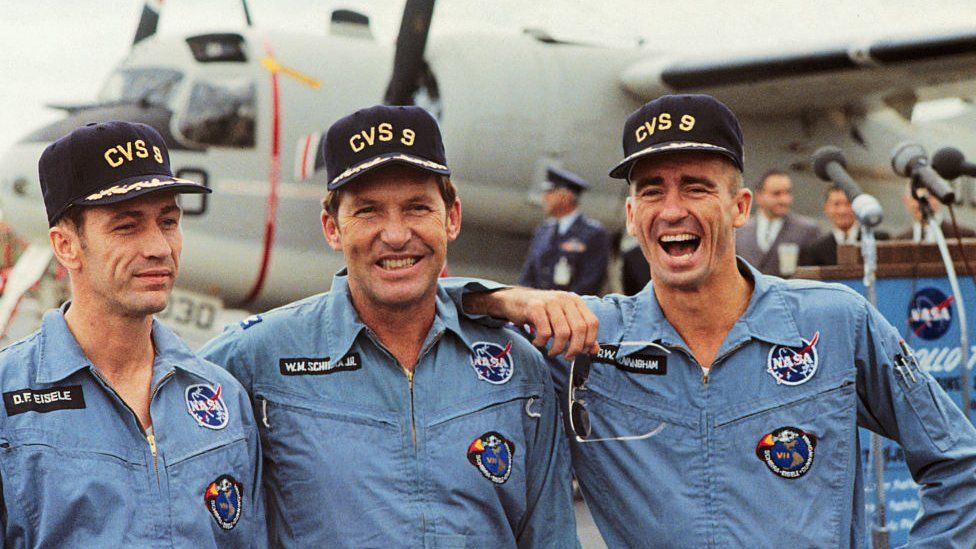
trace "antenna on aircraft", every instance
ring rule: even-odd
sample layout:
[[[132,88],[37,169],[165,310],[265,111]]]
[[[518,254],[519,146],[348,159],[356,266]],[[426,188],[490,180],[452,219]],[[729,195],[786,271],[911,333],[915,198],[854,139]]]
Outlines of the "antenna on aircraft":
[[[413,105],[415,95],[420,87],[421,79],[427,68],[424,58],[424,52],[434,8],[435,0],[407,0],[405,5],[399,33],[397,39],[392,75],[383,101],[389,105]]]

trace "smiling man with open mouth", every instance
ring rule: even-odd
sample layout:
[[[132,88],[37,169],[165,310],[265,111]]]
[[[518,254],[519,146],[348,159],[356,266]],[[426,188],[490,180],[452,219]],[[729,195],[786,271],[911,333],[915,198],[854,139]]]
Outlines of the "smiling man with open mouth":
[[[320,220],[328,246],[344,255],[346,268],[334,277],[331,290],[243,322],[207,345],[201,353],[227,368],[250,390],[263,430],[268,498],[268,523],[273,546],[298,547],[578,547],[572,503],[567,446],[560,429],[555,391],[542,355],[515,331],[482,325],[460,316],[438,274],[444,269],[448,244],[460,231],[461,211],[436,121],[421,108],[378,106],[355,112],[332,125],[322,143],[329,184]]]
[[[932,377],[920,369],[908,345],[873,306],[844,286],[766,276],[736,254],[735,231],[747,221],[752,194],[742,186],[743,137],[733,112],[709,95],[673,95],[657,98],[633,112],[623,127],[624,158],[609,174],[628,183],[626,223],[650,265],[651,281],[638,295],[583,299],[599,320],[599,351],[581,362],[552,364],[569,421],[574,471],[598,527],[609,547],[685,547],[691,538],[704,547],[771,546],[784,539],[803,547],[861,547],[866,520],[858,425],[898,441],[921,492],[922,510],[910,531],[909,546],[976,547],[976,431]],[[465,310],[531,323],[540,291],[517,288],[465,296]]]

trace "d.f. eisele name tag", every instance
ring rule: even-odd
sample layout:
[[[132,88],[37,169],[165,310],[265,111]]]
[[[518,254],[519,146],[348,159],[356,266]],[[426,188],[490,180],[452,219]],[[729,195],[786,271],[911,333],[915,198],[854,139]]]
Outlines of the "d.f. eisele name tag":
[[[59,410],[76,409],[82,409],[86,408],[82,385],[72,385],[39,390],[25,389],[7,392],[3,392],[3,399],[8,417],[27,412],[45,413]]]
[[[592,360],[596,362],[614,365],[619,369],[631,373],[639,374],[662,375],[667,375],[667,356],[659,354],[638,353],[617,357],[619,346],[601,344],[599,352]]]
[[[357,370],[361,368],[361,362],[359,353],[352,353],[333,363],[329,357],[319,358],[283,358],[279,359],[280,374],[288,376],[303,375],[323,375],[337,372]]]

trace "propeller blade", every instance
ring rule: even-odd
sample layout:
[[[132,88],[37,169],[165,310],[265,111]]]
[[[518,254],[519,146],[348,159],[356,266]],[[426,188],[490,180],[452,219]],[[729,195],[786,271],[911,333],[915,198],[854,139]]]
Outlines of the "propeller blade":
[[[133,41],[133,46],[156,33],[158,25],[161,8],[164,0],[146,0],[136,31]]]
[[[396,43],[393,71],[385,96],[385,103],[389,105],[413,105],[413,98],[418,89],[421,76],[426,68],[424,52],[434,8],[435,0],[407,0],[404,9],[403,17]]]

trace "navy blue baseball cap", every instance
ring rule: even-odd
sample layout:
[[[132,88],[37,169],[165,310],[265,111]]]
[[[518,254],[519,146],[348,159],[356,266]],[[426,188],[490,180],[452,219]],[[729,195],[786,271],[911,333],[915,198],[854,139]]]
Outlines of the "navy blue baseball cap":
[[[654,155],[679,151],[693,151],[714,152],[729,158],[742,172],[743,168],[743,136],[738,120],[729,108],[712,96],[697,94],[665,95],[647,103],[630,115],[625,123],[622,138],[625,158],[609,172],[611,178],[628,179],[633,164],[640,159]]]
[[[47,146],[40,158],[38,167],[40,183],[50,226],[54,226],[67,209],[73,206],[89,206],[110,204],[132,199],[156,191],[168,191],[182,193],[210,193],[211,189],[192,181],[174,177],[170,167],[169,154],[162,136],[153,128],[145,124],[120,121],[86,124]]]
[[[549,190],[557,188],[565,188],[577,195],[589,189],[589,183],[576,174],[566,170],[550,166],[547,170],[547,175],[546,180],[542,185],[543,190]]]
[[[335,122],[329,129],[321,145],[320,153],[324,158],[328,181],[327,187],[329,191],[337,189],[373,169],[396,163],[407,165],[440,175],[450,175],[441,134],[436,120],[424,109],[414,106],[393,106],[380,105],[360,110]]]

